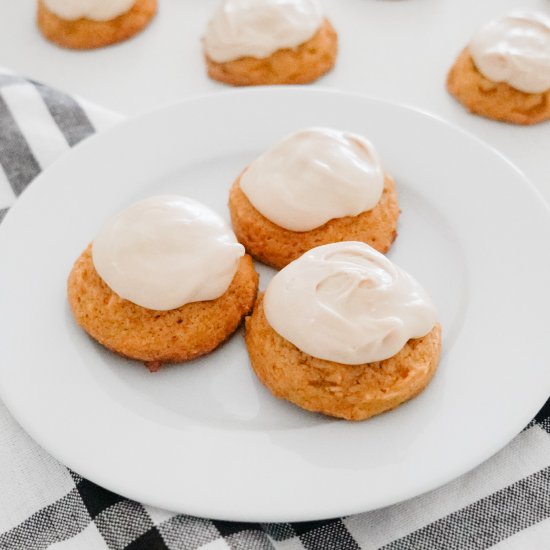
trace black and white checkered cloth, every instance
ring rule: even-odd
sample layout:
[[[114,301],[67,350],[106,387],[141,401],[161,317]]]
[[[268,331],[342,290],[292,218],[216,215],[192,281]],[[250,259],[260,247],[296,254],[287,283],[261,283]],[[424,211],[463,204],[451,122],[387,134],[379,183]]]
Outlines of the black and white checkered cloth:
[[[490,548],[498,550],[550,550],[550,400],[533,422],[502,451],[472,472],[433,492],[391,507],[341,519],[307,523],[279,524],[232,523],[179,515],[128,500],[100,487],[69,470],[46,453],[24,433],[0,401],[0,550],[36,550],[48,548],[58,550],[224,550],[333,550],[480,550]],[[80,140],[118,121],[120,117],[35,82],[0,71],[0,223],[10,206],[42,169]]]

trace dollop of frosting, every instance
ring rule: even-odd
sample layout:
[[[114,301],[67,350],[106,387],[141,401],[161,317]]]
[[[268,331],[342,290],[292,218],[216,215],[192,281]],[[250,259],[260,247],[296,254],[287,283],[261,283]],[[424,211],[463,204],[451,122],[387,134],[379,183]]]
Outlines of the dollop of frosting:
[[[541,93],[550,89],[550,17],[540,13],[520,12],[514,12],[490,22],[479,30],[474,36],[469,45],[469,51],[476,66],[483,75],[494,82],[503,82],[520,91],[528,93]]]
[[[317,358],[352,365],[381,361],[397,354],[410,339],[425,336],[437,324],[437,315],[434,305],[425,291],[412,277],[370,246],[360,242],[343,242],[321,246],[311,250],[276,274],[267,287],[264,298],[264,310],[268,323],[275,331],[302,351]]]
[[[357,215],[374,208],[381,198],[384,186],[384,173],[377,154],[372,144],[359,135],[327,128],[312,128],[300,131],[288,136],[253,162],[241,176],[240,187],[254,207],[265,217],[281,227],[298,232],[308,231],[321,226],[331,219]]]
[[[149,198],[135,203],[116,215],[103,226],[93,243],[92,250],[93,263],[99,275],[112,290],[121,297],[143,307],[155,310],[171,310],[192,302],[216,299],[226,292],[237,270],[239,261],[245,252],[243,247],[221,217],[204,205],[190,198],[174,195],[164,195]]]
[[[76,20],[82,18],[98,21],[104,21],[113,19],[129,11],[137,0],[43,0],[47,9],[59,17],[66,20]]]
[[[208,24],[204,39],[204,45],[207,56],[215,62],[222,63],[245,57],[266,58],[279,49],[296,47],[310,39],[322,25],[324,16],[321,8],[317,0],[224,0],[221,4]]]

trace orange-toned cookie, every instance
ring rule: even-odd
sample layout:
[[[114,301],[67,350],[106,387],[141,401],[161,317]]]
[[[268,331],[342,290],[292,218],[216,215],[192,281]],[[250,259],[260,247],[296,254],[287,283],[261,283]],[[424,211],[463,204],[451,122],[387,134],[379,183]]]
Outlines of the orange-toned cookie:
[[[350,420],[362,420],[395,408],[420,393],[430,381],[437,368],[441,347],[441,329],[438,324],[424,337],[408,341],[398,354],[382,361],[357,365],[345,365],[316,358],[303,352],[273,330],[266,319],[263,306],[263,295],[260,294],[252,315],[246,319],[246,342],[252,366],[261,382],[277,397],[285,399],[307,410]]]
[[[447,90],[472,113],[496,120],[525,125],[538,123],[550,119],[550,89],[541,93],[528,93],[517,90],[505,82],[494,82],[485,77],[476,67],[468,48],[464,48],[448,74],[447,83]]]
[[[324,23],[314,36],[307,41],[295,48],[280,49],[266,58],[244,57],[235,60],[224,62],[215,62],[205,54],[208,75],[213,79],[230,85],[239,86],[293,84],[303,84],[315,81],[333,68],[336,60],[338,48],[338,35],[329,21],[325,19]]]
[[[37,23],[44,36],[49,40],[63,47],[74,49],[91,49],[106,46],[120,42],[130,38],[145,28],[156,14],[157,8],[157,0],[137,0],[129,11],[111,20],[99,21],[83,18],[72,20],[68,20],[60,18],[46,7],[43,0],[38,0]]]
[[[156,311],[144,308],[121,298],[101,279],[93,265],[90,245],[76,261],[68,279],[68,299],[78,324],[89,334],[104,346],[121,355],[144,362],[151,371],[158,370],[163,364],[190,360],[210,352],[216,348],[236,330],[242,319],[253,308],[258,286],[258,276],[249,255],[242,257],[237,271],[227,291],[220,297],[214,300],[189,303],[176,309],[165,311]]]
[[[238,178],[231,188],[229,199],[229,206],[233,228],[238,239],[245,247],[248,253],[262,262],[278,269],[282,268],[312,248],[325,244],[344,241],[363,241],[382,253],[387,252],[397,235],[397,223],[400,212],[394,180],[386,174],[381,199],[373,209],[358,215],[332,219],[320,227],[308,231],[300,232],[292,231],[279,226],[264,217],[251,203],[240,187]]]

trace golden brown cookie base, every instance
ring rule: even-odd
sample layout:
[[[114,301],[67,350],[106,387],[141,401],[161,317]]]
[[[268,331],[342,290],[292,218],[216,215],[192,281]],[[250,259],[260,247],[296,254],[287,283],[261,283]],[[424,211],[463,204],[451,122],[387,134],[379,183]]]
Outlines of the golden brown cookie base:
[[[397,355],[383,361],[359,365],[345,365],[315,358],[301,351],[273,330],[266,320],[263,308],[263,295],[260,293],[252,316],[246,318],[246,342],[252,366],[261,382],[277,397],[285,399],[307,410],[350,420],[362,420],[395,408],[420,393],[426,386],[436,371],[441,349],[441,329],[438,324],[426,337],[409,341]]]
[[[114,19],[106,21],[95,21],[83,18],[73,21],[62,19],[47,9],[42,0],[38,0],[37,23],[44,36],[49,40],[63,47],[74,49],[90,49],[102,47],[123,41],[133,36],[145,28],[157,12],[157,0],[137,0],[134,6],[127,12]]]
[[[335,63],[338,49],[338,37],[336,32],[329,21],[325,20],[324,24],[311,39],[295,48],[278,50],[268,57],[263,59],[248,57],[241,58],[233,61],[218,63],[205,56],[208,74],[212,79],[235,86],[293,84],[304,84],[314,81],[332,69]]]
[[[387,252],[397,235],[397,224],[400,211],[397,200],[397,195],[393,179],[386,175],[382,197],[374,209],[356,216],[333,219],[322,226],[306,232],[297,232],[286,229],[275,224],[263,216],[250,202],[239,185],[240,177],[232,186],[229,199],[229,206],[233,228],[238,239],[252,256],[262,262],[279,270],[311,249],[321,245],[344,241],[363,241],[382,253]]]
[[[98,274],[94,267],[89,246],[76,261],[68,279],[68,298],[78,324],[95,339],[109,349],[124,356],[146,362],[151,370],[156,370],[164,363],[187,361],[208,353],[216,348],[236,330],[244,316],[252,309],[257,294],[258,277],[250,257],[246,256],[241,259],[236,275],[225,294],[215,300],[191,303],[170,311],[156,311],[144,308],[121,298],[111,290]]]
[[[505,83],[496,83],[483,76],[476,67],[467,47],[461,53],[448,74],[447,87],[449,92],[472,113],[496,120],[518,124],[527,125],[533,124],[550,119],[550,90],[543,93],[535,94],[525,93],[517,90]]]

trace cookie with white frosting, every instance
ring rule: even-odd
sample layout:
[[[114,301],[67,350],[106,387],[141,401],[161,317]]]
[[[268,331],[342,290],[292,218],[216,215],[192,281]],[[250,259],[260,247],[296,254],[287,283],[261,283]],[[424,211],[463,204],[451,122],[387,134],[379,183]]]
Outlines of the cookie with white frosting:
[[[436,371],[441,349],[441,330],[434,305],[425,290],[408,274],[366,244],[358,242],[345,242],[322,246],[310,251],[277,274],[257,301],[253,314],[246,319],[246,341],[252,367],[261,381],[276,396],[290,401],[304,409],[350,420],[362,420],[394,408],[415,396],[425,388]]]
[[[399,209],[394,181],[383,169],[375,148],[367,139],[356,134],[327,128],[309,128],[290,135],[252,162],[233,185],[230,192],[229,205],[233,227],[238,238],[252,256],[275,268],[281,268],[314,247],[334,242],[354,240],[363,241],[383,253],[388,250],[396,237]]]
[[[338,45],[337,33],[324,15],[318,0],[222,0],[207,27],[203,40],[205,59],[208,73],[211,78],[234,86],[286,84],[301,84],[314,81],[331,69],[336,61]]]
[[[222,219],[204,205],[188,198],[170,195],[154,197],[135,203],[107,222],[97,236],[76,261],[68,279],[68,298],[76,321],[91,336],[104,346],[124,356],[145,362],[150,371],[158,370],[162,364],[190,360],[214,350],[236,330],[244,316],[252,309],[257,294],[258,278],[251,259]]]
[[[477,31],[467,47],[463,50],[448,74],[447,87],[450,93],[468,109],[473,113],[497,120],[519,124],[533,124],[550,119],[550,17],[541,13],[531,12],[513,12],[500,18],[493,20]]]
[[[49,40],[63,47],[74,49],[92,49],[106,46],[126,40],[143,30],[150,23],[157,11],[157,0],[38,0],[37,23],[44,36]]]

